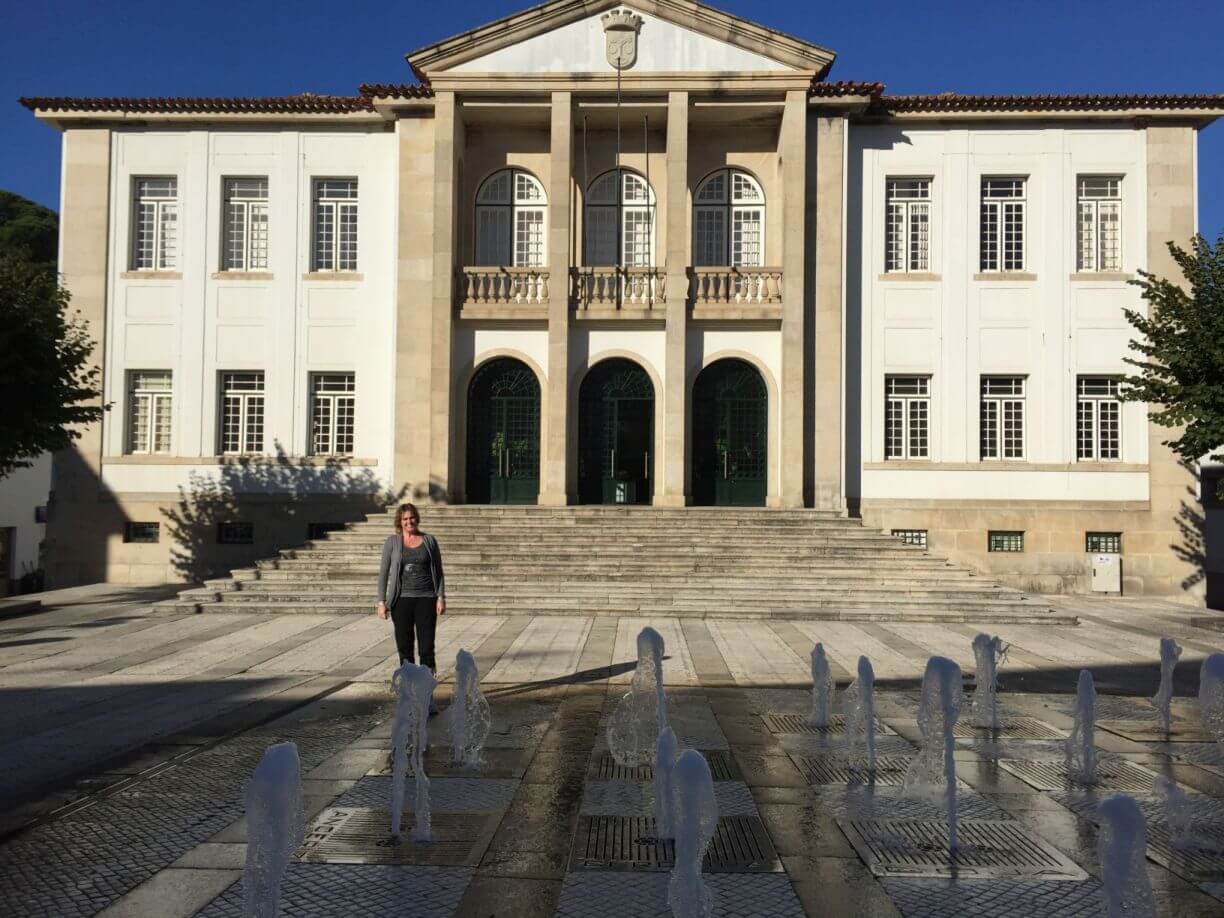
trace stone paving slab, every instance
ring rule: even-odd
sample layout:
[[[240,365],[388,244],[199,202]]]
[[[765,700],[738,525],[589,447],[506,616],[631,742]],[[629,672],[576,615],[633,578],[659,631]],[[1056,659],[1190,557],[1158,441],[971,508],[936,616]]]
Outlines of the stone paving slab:
[[[555,918],[623,918],[630,915],[636,918],[673,918],[667,902],[668,874],[637,874],[586,872],[566,875]],[[800,918],[805,914],[786,875],[707,874],[703,877],[714,899],[714,914],[724,918]]]
[[[1106,918],[1103,892],[1099,883],[1092,881],[1074,883],[1062,882],[1039,883],[995,880],[975,882],[939,880],[883,880],[885,889],[905,918],[945,918],[949,916],[975,916],[985,918]]]
[[[519,782],[513,779],[482,779],[435,777],[430,780],[431,809],[435,812],[480,812],[504,810],[510,805]],[[334,802],[337,807],[368,807],[388,809],[393,782],[390,776],[368,776],[362,778]],[[413,812],[415,804],[414,780],[410,775],[405,782],[405,812]]]

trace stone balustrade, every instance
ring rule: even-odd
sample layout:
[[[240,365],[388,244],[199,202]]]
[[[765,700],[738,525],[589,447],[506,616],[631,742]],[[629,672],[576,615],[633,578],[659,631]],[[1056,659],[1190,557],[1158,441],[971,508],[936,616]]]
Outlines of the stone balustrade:
[[[609,267],[576,267],[571,270],[571,297],[578,311],[612,309],[648,310],[661,308],[666,303],[666,274],[664,269],[655,267]]]
[[[466,266],[459,269],[457,293],[460,304],[482,306],[525,304],[534,305],[547,305],[549,294],[549,270],[540,267]]]
[[[782,267],[751,267],[717,266],[692,268],[690,274],[691,279],[690,296],[694,307],[740,304],[776,304],[782,302]]]

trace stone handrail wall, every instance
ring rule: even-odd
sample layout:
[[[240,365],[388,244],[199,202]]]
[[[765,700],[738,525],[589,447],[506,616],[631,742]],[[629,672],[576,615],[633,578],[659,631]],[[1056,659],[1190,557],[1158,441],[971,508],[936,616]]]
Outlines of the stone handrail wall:
[[[549,297],[549,271],[545,268],[533,267],[479,266],[466,266],[459,269],[457,281],[457,296],[460,303],[470,305],[547,304]]]
[[[783,290],[782,281],[783,273],[780,267],[713,266],[691,268],[691,298],[694,305],[761,303],[781,303]]]
[[[602,307],[644,309],[662,306],[666,300],[666,274],[663,269],[655,267],[640,267],[619,268],[611,267],[578,267],[571,270],[571,296],[578,310],[590,307]]]

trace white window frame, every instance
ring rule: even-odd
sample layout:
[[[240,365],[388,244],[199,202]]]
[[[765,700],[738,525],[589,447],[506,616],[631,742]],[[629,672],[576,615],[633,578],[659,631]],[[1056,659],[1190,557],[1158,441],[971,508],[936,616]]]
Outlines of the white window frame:
[[[931,376],[920,374],[890,374],[885,377],[884,460],[902,461],[911,460],[929,460],[931,456],[932,407],[931,402]],[[918,422],[923,426],[915,427]]]
[[[1077,462],[1121,462],[1123,453],[1123,416],[1120,395],[1121,380],[1117,377],[1102,374],[1078,376],[1076,382],[1076,421],[1075,440]],[[1103,440],[1104,427],[1111,423],[1115,426],[1113,441],[1106,449]]]
[[[1024,176],[982,175],[980,184],[979,261],[981,273],[1025,272],[1027,264],[1027,190],[1028,178]],[[1019,240],[1018,253],[1009,249],[1007,232],[1018,223]],[[987,234],[988,223],[993,223],[995,234],[992,239]],[[1019,194],[1014,193],[1018,186]]]
[[[178,264],[179,213],[177,190],[177,175],[134,176],[132,180],[132,198],[129,266],[132,271],[175,270]],[[142,217],[146,210],[150,215],[148,254],[142,244],[142,227],[146,226]],[[153,193],[154,183],[168,183],[168,193]]]
[[[1026,377],[1015,375],[982,375],[980,383],[979,439],[981,461],[1023,461],[1026,457]]]
[[[1122,187],[1124,175],[1079,174],[1076,178],[1077,195],[1076,214],[1076,247],[1077,271],[1083,273],[1117,273],[1123,270],[1124,245],[1122,211],[1123,205]],[[1107,247],[1111,240],[1114,246]]]
[[[933,220],[932,177],[926,176],[886,177],[885,244],[885,273],[924,273],[930,271],[930,257]]]
[[[693,198],[693,262],[695,267],[763,267],[765,263],[766,241],[766,200],[762,187],[756,178],[744,170],[735,168],[722,168],[708,175],[699,184]],[[742,235],[737,244],[737,227],[751,221],[756,223],[756,254],[745,253]],[[701,239],[702,227],[710,228],[718,222],[709,218],[720,218],[722,223],[718,230],[722,235],[708,246]],[[707,248],[718,250],[707,257]]]
[[[135,455],[168,454],[172,453],[173,409],[173,376],[171,370],[130,370],[127,374],[127,406],[128,414],[127,437],[127,453]]]
[[[222,178],[222,227],[221,270],[238,272],[267,271],[269,262],[269,197],[267,176],[228,176]],[[240,217],[240,222],[236,224],[235,217]]]
[[[354,454],[355,438],[355,407],[356,397],[355,376],[354,372],[318,372],[310,374],[309,384],[310,394],[309,406],[310,454],[325,456],[350,456]]]
[[[320,273],[357,272],[359,260],[359,180],[355,177],[313,177],[312,182],[311,270]],[[347,251],[342,229],[351,225],[351,253]],[[323,240],[323,223],[329,221],[330,239]],[[351,193],[341,187],[345,185],[351,186]]]
[[[496,171],[483,181],[476,195],[474,236],[474,257],[479,267],[546,267],[548,260],[548,205],[546,191],[537,177],[522,169],[510,168]],[[482,216],[498,217],[505,214],[506,239],[502,240],[485,240],[486,224]],[[531,233],[533,229],[538,230],[538,242],[533,237],[527,245],[523,233]],[[490,249],[501,249],[492,259],[481,257]]]
[[[622,167],[600,174],[587,186],[584,207],[584,265],[593,267],[618,265],[625,268],[654,267],[657,221],[655,194],[642,175]],[[595,222],[591,218],[593,212],[605,212],[609,209],[619,210],[620,218],[616,226],[615,251],[620,255],[609,263],[605,253],[595,250],[596,242],[589,231]],[[644,254],[630,247],[637,237],[628,231],[631,227],[644,223],[647,227],[647,240]],[[615,180],[619,172],[620,182]]]
[[[267,410],[266,398],[267,386],[265,371],[251,370],[234,370],[219,372],[218,450],[220,455],[251,455],[263,453],[266,438]],[[227,424],[231,419],[231,407],[234,412],[233,417],[238,448],[227,448]],[[257,435],[254,429],[257,423],[258,427]]]

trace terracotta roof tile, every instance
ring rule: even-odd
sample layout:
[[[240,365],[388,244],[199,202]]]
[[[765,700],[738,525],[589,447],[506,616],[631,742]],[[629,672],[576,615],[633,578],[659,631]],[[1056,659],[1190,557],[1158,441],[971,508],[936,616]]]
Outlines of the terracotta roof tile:
[[[1026,111],[1127,111],[1139,109],[1159,110],[1224,109],[1224,94],[1150,95],[1141,94],[1123,95],[964,95],[950,92],[933,95],[912,95],[880,96],[875,103],[875,110],[893,113],[918,112],[951,112],[974,111],[997,112]]]
[[[884,84],[877,82],[853,81],[836,81],[832,82],[817,82],[812,85],[810,95],[814,97],[860,96],[868,96],[877,97],[884,92]]]
[[[372,84],[362,83],[359,90],[362,96],[369,98],[379,97],[384,98],[431,98],[434,94],[430,87],[420,84]]]
[[[23,97],[18,102],[32,111],[157,113],[211,114],[258,113],[323,113],[330,114],[369,111],[373,109],[367,96],[337,96],[303,93],[298,95],[277,97],[167,97],[156,98],[110,97]]]

